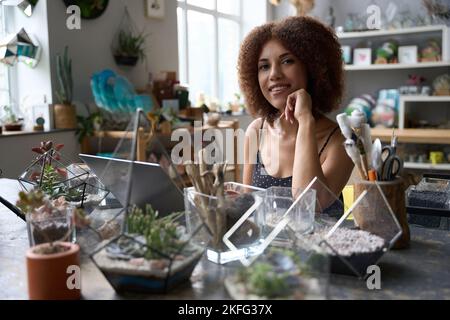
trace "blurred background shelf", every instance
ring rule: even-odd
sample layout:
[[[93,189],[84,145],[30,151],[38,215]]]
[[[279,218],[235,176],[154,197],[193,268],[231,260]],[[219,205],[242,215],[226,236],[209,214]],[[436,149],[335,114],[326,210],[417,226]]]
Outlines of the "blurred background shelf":
[[[450,144],[450,129],[395,129],[395,133],[399,139],[398,143],[411,143],[434,144]],[[384,129],[374,128],[371,130],[372,138],[374,139],[378,138],[384,142],[389,143],[392,137],[393,129]]]

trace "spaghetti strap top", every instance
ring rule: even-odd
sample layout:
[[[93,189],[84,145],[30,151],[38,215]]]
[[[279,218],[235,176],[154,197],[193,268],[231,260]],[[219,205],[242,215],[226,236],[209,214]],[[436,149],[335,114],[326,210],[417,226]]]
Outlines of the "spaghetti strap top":
[[[268,174],[261,159],[260,152],[258,147],[256,164],[255,164],[252,176],[252,186],[258,187],[266,189],[273,186],[288,187],[292,187],[292,176],[282,178],[274,177]],[[341,193],[340,197],[340,201],[337,201],[323,212],[337,217],[343,214],[343,209],[342,205],[343,201],[343,197]],[[340,126],[338,126],[331,131],[322,147],[319,152],[319,157],[320,157],[328,144],[331,138]],[[264,119],[259,132],[259,147],[261,144],[261,134],[264,124]]]

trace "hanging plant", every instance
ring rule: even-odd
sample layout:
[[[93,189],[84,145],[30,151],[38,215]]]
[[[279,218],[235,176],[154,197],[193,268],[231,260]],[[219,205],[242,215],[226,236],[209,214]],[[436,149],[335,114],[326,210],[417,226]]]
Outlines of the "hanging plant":
[[[127,7],[125,7],[124,15],[118,30],[113,40],[112,49],[114,58],[117,64],[120,65],[132,66],[136,65],[139,60],[146,60],[145,49],[145,41],[148,35],[143,32],[137,32],[136,28],[133,24]]]

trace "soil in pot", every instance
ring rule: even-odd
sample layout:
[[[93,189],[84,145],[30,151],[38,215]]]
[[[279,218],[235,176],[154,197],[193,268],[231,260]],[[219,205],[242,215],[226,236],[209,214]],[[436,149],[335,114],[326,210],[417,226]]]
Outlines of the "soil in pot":
[[[56,242],[51,244],[47,243],[31,247],[26,254],[29,298],[32,300],[72,300],[81,298],[81,288],[68,277],[74,277],[73,273],[69,267],[76,266],[80,267],[79,254],[80,249],[78,245],[66,242]]]

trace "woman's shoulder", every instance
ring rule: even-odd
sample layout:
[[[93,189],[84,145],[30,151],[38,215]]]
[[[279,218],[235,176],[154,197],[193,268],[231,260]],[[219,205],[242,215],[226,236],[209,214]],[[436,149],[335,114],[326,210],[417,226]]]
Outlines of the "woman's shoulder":
[[[263,124],[263,118],[257,118],[251,122],[247,128],[246,133],[249,134],[254,132],[258,132],[258,131],[261,127]]]

